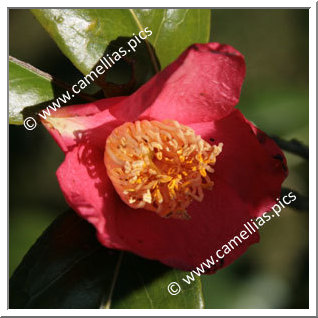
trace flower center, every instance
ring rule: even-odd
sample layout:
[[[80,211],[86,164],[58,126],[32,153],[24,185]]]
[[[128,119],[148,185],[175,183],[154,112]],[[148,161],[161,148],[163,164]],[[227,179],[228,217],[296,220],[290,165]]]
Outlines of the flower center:
[[[163,122],[142,120],[134,123],[128,122],[114,129],[107,139],[104,159],[108,174],[117,192],[125,203],[135,209],[142,208],[156,212],[159,216],[185,219],[190,217],[185,210],[193,200],[202,201],[204,196],[203,189],[212,189],[213,183],[208,174],[214,172],[213,167],[217,156],[221,153],[223,144],[221,143],[217,146],[213,146],[205,141],[190,128],[172,120],[164,120]]]

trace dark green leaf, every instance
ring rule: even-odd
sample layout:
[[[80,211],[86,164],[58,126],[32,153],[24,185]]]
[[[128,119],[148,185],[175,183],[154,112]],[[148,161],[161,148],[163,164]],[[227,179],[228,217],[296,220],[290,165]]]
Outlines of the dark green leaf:
[[[94,228],[72,211],[68,211],[62,215],[44,232],[24,258],[10,280],[10,308],[202,308],[203,304],[200,281],[198,277],[190,286],[180,282],[187,273],[171,269],[158,262],[143,259],[132,254],[108,249],[100,245],[96,240]],[[168,293],[167,286],[172,281],[179,282],[182,288],[180,294],[173,296]]]
[[[155,52],[158,57],[162,68],[171,62],[187,47],[193,43],[198,42],[206,42],[209,40],[210,24],[210,10],[206,9],[32,9],[33,13],[41,24],[47,31],[62,51],[82,73],[87,74],[95,65],[104,54],[110,42],[118,37],[124,37],[133,38],[134,34],[138,35],[140,31],[147,27],[153,32],[147,39],[154,48]],[[148,49],[149,57],[153,63],[155,69],[159,69],[151,46],[147,43]],[[112,51],[119,50],[115,46]]]
[[[13,58],[10,58],[9,63],[9,124],[23,124],[23,116],[22,112],[25,107],[36,105],[54,99],[54,92],[50,77],[46,74],[40,71],[38,71],[30,65],[19,61]]]
[[[38,112],[42,110],[48,106],[48,104],[68,90],[71,91],[71,87],[67,84],[49,74],[42,71],[29,64],[19,60],[10,56],[9,59],[9,123],[18,125],[23,124],[23,118],[30,116],[36,117]],[[90,95],[80,92],[76,96],[65,103],[58,103],[62,106],[96,100],[96,98]]]

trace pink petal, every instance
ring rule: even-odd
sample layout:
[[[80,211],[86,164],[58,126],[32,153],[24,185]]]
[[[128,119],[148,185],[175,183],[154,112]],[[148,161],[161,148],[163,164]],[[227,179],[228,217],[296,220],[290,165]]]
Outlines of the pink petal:
[[[240,231],[244,229],[243,224],[249,220],[248,205],[242,201],[233,188],[221,180],[216,184],[212,192],[207,192],[203,203],[193,203],[188,211],[192,218],[188,220],[163,219],[152,212],[143,210],[133,210],[123,203],[114,190],[106,174],[106,169],[103,164],[103,152],[96,147],[87,144],[75,148],[66,154],[66,159],[57,172],[59,183],[69,205],[83,217],[96,226],[100,242],[110,248],[115,248],[130,251],[147,258],[158,260],[168,265],[185,270],[190,270],[212,255],[225,244],[235,235],[239,235]],[[259,238],[257,232],[236,248],[211,270],[211,272],[228,265],[245,251],[249,245],[257,242]]]
[[[256,217],[269,210],[276,203],[275,199],[280,197],[281,185],[288,173],[286,165],[286,160],[283,153],[273,140],[268,137],[265,133],[260,131],[251,123],[247,121],[240,111],[235,110],[228,116],[218,121],[210,123],[201,123],[189,125],[206,140],[213,140],[212,144],[224,143],[222,152],[218,157],[213,178],[217,182],[221,179],[237,192],[242,201],[246,203],[251,216]]]
[[[110,107],[110,111],[116,118],[128,121],[135,121],[140,114],[140,118],[175,119],[185,124],[194,122],[209,121],[223,117],[230,113],[233,108],[238,102],[243,81],[245,74],[245,65],[244,58],[240,53],[230,46],[217,43],[210,43],[206,44],[195,44],[191,46],[175,61],[155,76],[124,102]]]
[[[115,127],[124,123],[111,115],[108,109],[109,106],[115,103],[126,99],[126,97],[99,100],[97,102],[80,105],[69,106],[62,108],[55,112],[52,112],[52,116],[48,116],[46,120],[42,120],[43,125],[47,128],[50,133],[61,149],[65,152],[72,149],[75,146],[87,142],[87,141],[92,142],[100,148],[104,148],[107,137]]]

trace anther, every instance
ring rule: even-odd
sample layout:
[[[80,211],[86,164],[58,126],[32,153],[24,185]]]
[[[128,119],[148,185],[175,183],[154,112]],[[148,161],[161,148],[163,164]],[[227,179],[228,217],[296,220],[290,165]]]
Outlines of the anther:
[[[193,200],[202,201],[204,197],[203,189],[211,190],[214,184],[209,175],[214,172],[213,166],[216,162],[216,157],[221,153],[223,144],[211,145],[199,136],[190,128],[172,120],[166,120],[162,122],[144,120],[133,123],[128,122],[116,128],[107,139],[104,159],[108,174],[117,192],[125,203],[135,209],[143,208],[152,211],[165,218],[190,219],[186,210]]]

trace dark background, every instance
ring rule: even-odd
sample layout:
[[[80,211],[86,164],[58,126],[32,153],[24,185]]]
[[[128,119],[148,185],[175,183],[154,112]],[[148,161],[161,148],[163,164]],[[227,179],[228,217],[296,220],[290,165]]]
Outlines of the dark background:
[[[295,138],[307,144],[309,139],[308,71],[309,67],[308,10],[276,10],[248,9],[224,10],[212,10],[211,41],[226,43],[233,46],[246,56],[247,74],[238,108],[252,121],[268,134],[276,134],[286,139]],[[205,276],[202,280],[204,295],[207,308],[308,308],[308,212],[285,208],[279,218],[272,220],[261,229],[261,242],[251,247],[247,253],[230,266],[210,276]],[[56,180],[55,171],[62,161],[64,156],[47,132],[40,126],[33,131],[28,131],[22,126],[11,126],[9,132],[9,153],[10,157],[9,186],[9,257],[10,276],[26,252],[46,227],[52,222],[55,217],[68,209]],[[27,62],[71,84],[80,79],[81,75],[61,52],[28,10],[9,10],[9,53],[15,57]],[[308,196],[308,162],[296,156],[287,154],[288,165],[291,173],[283,185]]]

